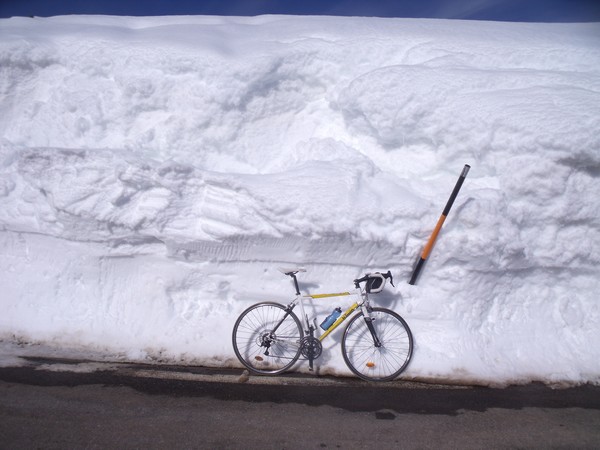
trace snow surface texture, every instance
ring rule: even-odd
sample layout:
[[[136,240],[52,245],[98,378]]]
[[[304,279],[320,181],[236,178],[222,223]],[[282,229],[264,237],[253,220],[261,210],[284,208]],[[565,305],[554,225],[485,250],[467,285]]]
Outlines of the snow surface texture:
[[[290,281],[275,269],[281,265],[302,265],[301,286],[312,294],[352,289],[351,280],[369,271],[391,269],[398,283],[372,299],[375,304],[394,309],[408,321],[415,338],[415,353],[404,378],[500,385],[534,380],[571,384],[600,381],[600,206],[600,26],[596,24],[517,24],[464,21],[264,16],[252,18],[192,17],[143,18],[74,16],[43,19],[0,19],[0,338],[100,353],[113,358],[241,367],[233,354],[230,335],[237,314],[261,299],[288,302],[294,296]],[[473,166],[416,287],[406,283],[465,162]],[[320,373],[349,375],[339,351],[340,332],[335,331],[318,363]],[[319,299],[312,310],[320,319],[345,300]]]

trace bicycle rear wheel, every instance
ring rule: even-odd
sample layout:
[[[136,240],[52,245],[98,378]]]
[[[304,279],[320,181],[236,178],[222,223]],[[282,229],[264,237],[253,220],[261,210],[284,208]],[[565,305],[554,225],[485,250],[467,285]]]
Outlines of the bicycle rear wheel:
[[[407,366],[412,356],[413,344],[412,334],[406,322],[397,314],[390,310],[382,308],[373,308],[371,313],[374,330],[381,345],[376,347],[373,336],[362,313],[357,314],[351,319],[344,332],[342,340],[342,351],[345,362],[352,372],[362,379],[369,381],[390,381],[397,377]]]
[[[234,326],[232,337],[234,351],[241,363],[252,372],[258,374],[279,374],[289,369],[299,358],[301,353],[300,344],[304,334],[298,317],[291,311],[286,311],[286,307],[280,304],[269,302],[265,302],[251,306],[240,315]]]

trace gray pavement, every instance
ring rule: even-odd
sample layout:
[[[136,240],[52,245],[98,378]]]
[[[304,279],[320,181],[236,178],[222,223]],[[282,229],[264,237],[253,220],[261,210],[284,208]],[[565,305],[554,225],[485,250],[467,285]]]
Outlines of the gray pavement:
[[[378,448],[600,448],[600,387],[588,386],[557,390],[536,384],[498,389],[475,387],[453,387],[402,382],[375,384],[357,380],[296,375],[280,377],[247,377],[239,370],[212,370],[207,368],[119,364],[29,357],[26,367],[0,367],[0,448],[172,448],[243,449]]]

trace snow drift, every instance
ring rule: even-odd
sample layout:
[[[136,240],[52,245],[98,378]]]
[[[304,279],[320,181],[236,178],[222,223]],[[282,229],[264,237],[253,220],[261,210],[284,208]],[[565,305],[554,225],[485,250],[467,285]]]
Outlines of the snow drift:
[[[237,367],[229,337],[237,314],[258,300],[288,301],[294,293],[288,281],[274,269],[279,265],[302,265],[309,270],[299,281],[311,293],[351,288],[351,280],[370,270],[392,270],[398,285],[374,298],[375,303],[394,309],[408,321],[415,337],[415,353],[405,378],[496,384],[540,380],[550,383],[598,382],[600,378],[600,312],[597,300],[600,284],[600,27],[596,24],[518,24],[458,21],[315,17],[164,17],[150,18],[73,16],[42,19],[0,19],[0,338],[99,352],[107,357]],[[473,167],[416,287],[405,282],[465,162]],[[337,331],[319,361],[320,373],[349,374],[339,353]],[[323,318],[340,299],[316,302],[314,313]]]

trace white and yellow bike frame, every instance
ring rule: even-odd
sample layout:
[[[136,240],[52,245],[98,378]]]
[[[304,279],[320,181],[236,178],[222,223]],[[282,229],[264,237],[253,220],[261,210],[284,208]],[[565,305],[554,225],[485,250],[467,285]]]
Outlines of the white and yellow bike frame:
[[[364,293],[359,291],[355,295],[363,297],[361,302],[355,302],[344,312],[337,319],[319,338],[321,342],[340,325],[355,311],[362,305],[368,305],[368,298]],[[306,329],[304,330],[308,333],[311,325],[308,317],[305,313],[303,299],[305,298],[318,299],[334,297],[348,296],[353,295],[349,292],[320,294],[298,296],[291,304],[299,304],[302,314]],[[368,317],[368,309],[364,308],[363,313]]]
[[[286,275],[290,276],[293,280],[296,291],[296,297],[292,302],[288,304],[287,309],[290,313],[299,304],[302,316],[302,320],[306,335],[313,339],[316,328],[316,321],[314,327],[306,312],[304,306],[304,299],[318,299],[347,296],[353,295],[349,292],[301,295],[299,288],[296,273],[305,271],[304,269],[298,268],[289,269],[281,268],[279,270]],[[355,283],[356,289],[356,295],[361,301],[355,301],[347,310],[343,312],[329,328],[317,338],[320,343],[334,331],[353,313],[360,307],[376,347],[381,345],[375,329],[373,328],[368,293],[361,287],[359,283]],[[307,358],[309,361],[309,369],[313,371],[313,360],[320,355],[322,349],[320,345],[314,353],[308,352]]]

